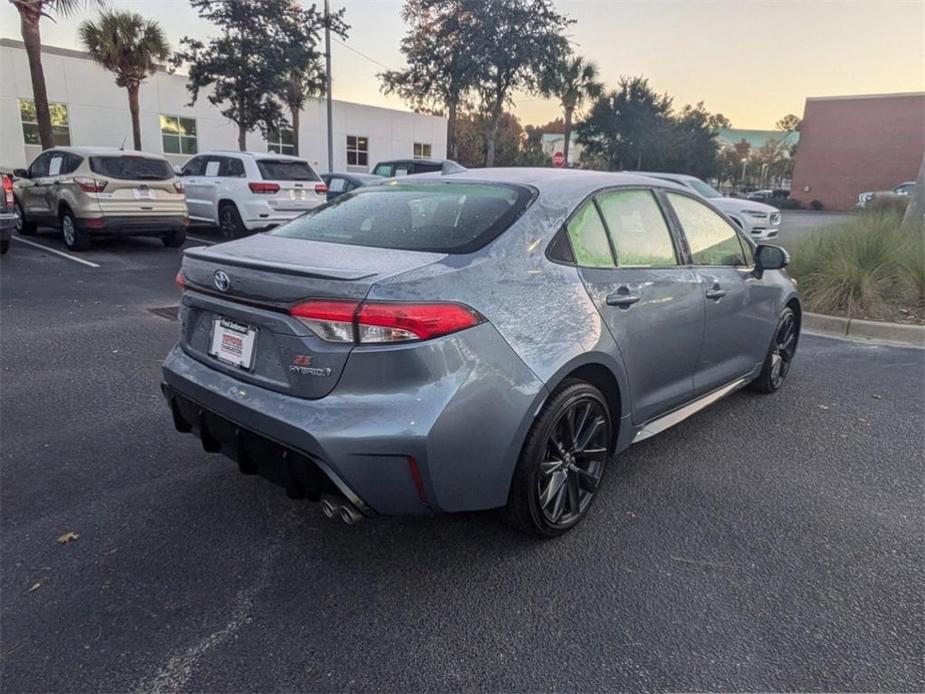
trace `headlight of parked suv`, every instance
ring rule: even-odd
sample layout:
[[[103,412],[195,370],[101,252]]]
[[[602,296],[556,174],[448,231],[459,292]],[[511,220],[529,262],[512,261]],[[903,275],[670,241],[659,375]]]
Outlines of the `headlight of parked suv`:
[[[743,214],[746,214],[754,218],[759,219],[767,219],[767,214],[763,212],[751,210],[742,210]]]

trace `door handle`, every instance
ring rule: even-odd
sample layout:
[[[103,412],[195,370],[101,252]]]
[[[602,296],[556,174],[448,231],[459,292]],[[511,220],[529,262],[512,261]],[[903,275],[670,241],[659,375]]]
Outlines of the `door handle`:
[[[722,289],[718,287],[714,287],[707,290],[705,295],[709,299],[718,300],[725,296],[729,291]]]
[[[640,297],[629,292],[628,288],[622,286],[617,292],[607,295],[606,299],[606,304],[610,306],[616,306],[620,308],[628,308],[639,301]]]

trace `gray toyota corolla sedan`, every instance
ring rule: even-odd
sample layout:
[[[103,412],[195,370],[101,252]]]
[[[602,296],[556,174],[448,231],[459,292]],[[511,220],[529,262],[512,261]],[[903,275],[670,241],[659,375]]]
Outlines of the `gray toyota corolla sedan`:
[[[324,513],[351,522],[370,515],[468,511],[503,507],[514,524],[544,536],[555,536],[575,526],[587,513],[612,455],[673,425],[743,385],[768,394],[781,388],[795,354],[802,310],[782,248],[754,244],[708,203],[670,182],[625,174],[544,169],[488,169],[412,177],[350,193],[268,233],[185,253],[178,281],[182,289],[180,341],[163,363],[164,389],[178,431],[197,433],[206,451],[221,452],[236,460],[241,472],[261,475],[284,486],[291,496],[321,500]]]

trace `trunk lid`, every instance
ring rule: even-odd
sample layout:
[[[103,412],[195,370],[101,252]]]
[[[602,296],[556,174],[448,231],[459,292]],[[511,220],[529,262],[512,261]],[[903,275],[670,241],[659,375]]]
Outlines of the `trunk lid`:
[[[256,162],[263,181],[278,186],[278,192],[267,194],[269,206],[281,212],[302,212],[315,208],[326,201],[326,194],[316,190],[316,185],[324,183],[308,162],[294,159],[258,158]]]
[[[90,156],[90,168],[97,180],[106,184],[101,192],[88,194],[97,200],[101,211],[104,215],[145,217],[153,215],[186,216],[185,195],[175,188],[175,176],[167,161],[156,158],[136,155]]]
[[[183,323],[181,342],[185,350],[196,359],[245,382],[303,398],[322,398],[335,387],[354,344],[323,341],[287,312],[290,306],[311,298],[362,301],[373,284],[387,277],[442,260],[444,254],[354,246],[258,234],[241,240],[205,248],[190,248],[184,254],[182,272],[187,288],[182,298],[181,316]],[[221,329],[222,318],[255,331],[252,367],[245,368],[227,363],[210,353],[214,332]],[[220,271],[229,280],[224,289],[217,288],[216,275]]]

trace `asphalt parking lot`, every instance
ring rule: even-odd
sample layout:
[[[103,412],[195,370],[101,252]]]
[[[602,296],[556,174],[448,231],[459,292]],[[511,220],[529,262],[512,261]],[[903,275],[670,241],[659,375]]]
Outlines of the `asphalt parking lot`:
[[[108,691],[645,691],[684,690],[920,691],[925,688],[923,584],[923,443],[925,439],[925,352],[804,336],[789,382],[777,396],[738,393],[666,433],[633,448],[612,463],[591,516],[575,532],[552,542],[528,541],[486,513],[448,517],[375,519],[350,527],[325,519],[315,503],[288,500],[283,491],[257,478],[240,476],[230,460],[203,453],[196,439],[175,432],[158,388],[160,362],[175,340],[178,324],[153,310],[175,306],[179,253],[155,240],[133,239],[101,244],[74,260],[45,250],[64,248],[50,231],[33,238],[43,249],[16,240],[0,264],[1,453],[0,685],[5,692]],[[71,531],[80,538],[60,545],[57,538]]]
[[[779,236],[771,242],[782,245],[792,252],[796,250],[800,242],[817,234],[824,229],[851,219],[856,214],[852,212],[799,210],[783,210]]]

